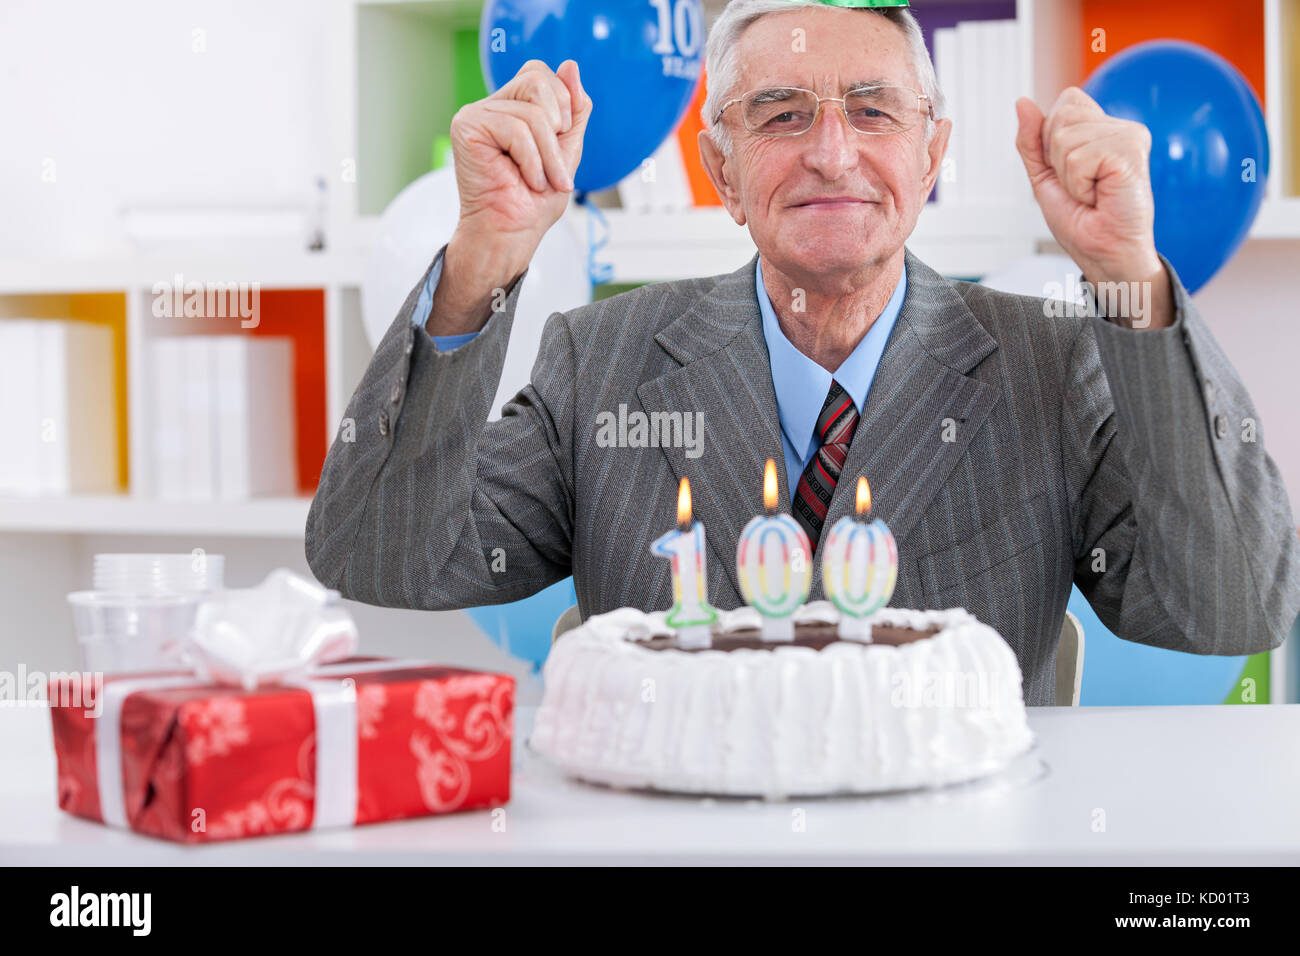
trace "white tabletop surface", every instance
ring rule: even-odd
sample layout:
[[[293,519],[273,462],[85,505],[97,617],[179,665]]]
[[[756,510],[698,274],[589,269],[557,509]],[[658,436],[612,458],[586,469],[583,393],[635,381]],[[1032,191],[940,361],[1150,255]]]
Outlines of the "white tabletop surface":
[[[786,803],[618,792],[567,780],[522,746],[533,708],[518,710],[512,799],[497,820],[487,810],[341,829],[189,847],[110,828],[65,814],[57,808],[49,712],[39,707],[0,707],[0,865],[204,865],[287,864],[302,865],[576,863],[851,863],[1298,864],[1300,854],[1300,705],[1034,708],[1029,716],[1038,744],[999,778],[946,790],[856,798],[811,799]]]

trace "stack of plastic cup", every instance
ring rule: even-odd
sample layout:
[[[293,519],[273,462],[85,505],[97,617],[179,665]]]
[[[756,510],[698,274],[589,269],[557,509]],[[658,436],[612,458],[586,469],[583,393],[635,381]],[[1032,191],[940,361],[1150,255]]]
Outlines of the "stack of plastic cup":
[[[123,594],[171,594],[204,593],[222,589],[225,556],[200,553],[194,554],[97,554],[94,558],[93,588],[97,591],[106,591]]]
[[[83,591],[69,594],[78,639],[82,650],[84,667],[87,671],[110,673],[175,669],[181,665],[181,653],[187,641],[202,596],[198,594],[121,594],[99,591]]]
[[[220,555],[194,554],[99,554],[94,559],[94,590],[68,594],[85,669],[93,672],[116,673],[175,669],[182,666],[182,651],[188,642],[199,604],[208,593],[223,589],[224,558]]]

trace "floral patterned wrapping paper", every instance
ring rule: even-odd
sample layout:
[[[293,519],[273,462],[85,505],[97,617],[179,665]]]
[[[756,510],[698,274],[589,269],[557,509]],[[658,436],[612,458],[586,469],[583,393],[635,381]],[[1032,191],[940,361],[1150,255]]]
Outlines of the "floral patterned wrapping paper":
[[[141,690],[127,696],[121,712],[122,773],[127,818],[132,830],[188,844],[309,829],[312,825],[315,795],[315,716],[310,692],[289,685],[251,690],[196,682],[194,687]],[[356,824],[502,805],[509,800],[514,680],[509,676],[432,665],[387,671],[359,672],[347,679],[355,681],[358,743]],[[102,822],[96,763],[96,719],[82,706],[52,706],[60,807],[71,814]],[[51,686],[51,702],[71,699]],[[375,658],[350,658],[340,664],[372,662]]]

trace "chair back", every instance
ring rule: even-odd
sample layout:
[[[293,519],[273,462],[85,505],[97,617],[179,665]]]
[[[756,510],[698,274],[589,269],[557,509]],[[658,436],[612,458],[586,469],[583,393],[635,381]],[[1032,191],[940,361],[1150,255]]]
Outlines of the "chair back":
[[[1058,646],[1055,674],[1055,704],[1062,706],[1079,706],[1084,657],[1084,635],[1081,623],[1075,615],[1067,610],[1065,616]]]
[[[553,626],[552,637],[553,644],[564,633],[577,627],[581,624],[581,616],[577,605],[573,605],[565,610],[558,618]]]

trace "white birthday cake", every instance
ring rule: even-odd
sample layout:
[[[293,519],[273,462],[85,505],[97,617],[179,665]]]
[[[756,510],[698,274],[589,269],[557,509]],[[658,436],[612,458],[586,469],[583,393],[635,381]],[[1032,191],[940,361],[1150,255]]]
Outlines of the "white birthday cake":
[[[573,777],[614,787],[771,798],[884,791],[951,784],[998,773],[1033,744],[1022,695],[1022,677],[1014,652],[998,633],[961,609],[917,611],[884,607],[871,616],[869,633],[844,638],[839,632],[840,610],[824,600],[797,609],[792,641],[763,640],[759,614],[750,606],[723,613],[710,630],[709,647],[684,646],[662,612],[646,614],[630,607],[595,616],[558,639],[545,664],[545,692],[528,745]]]

